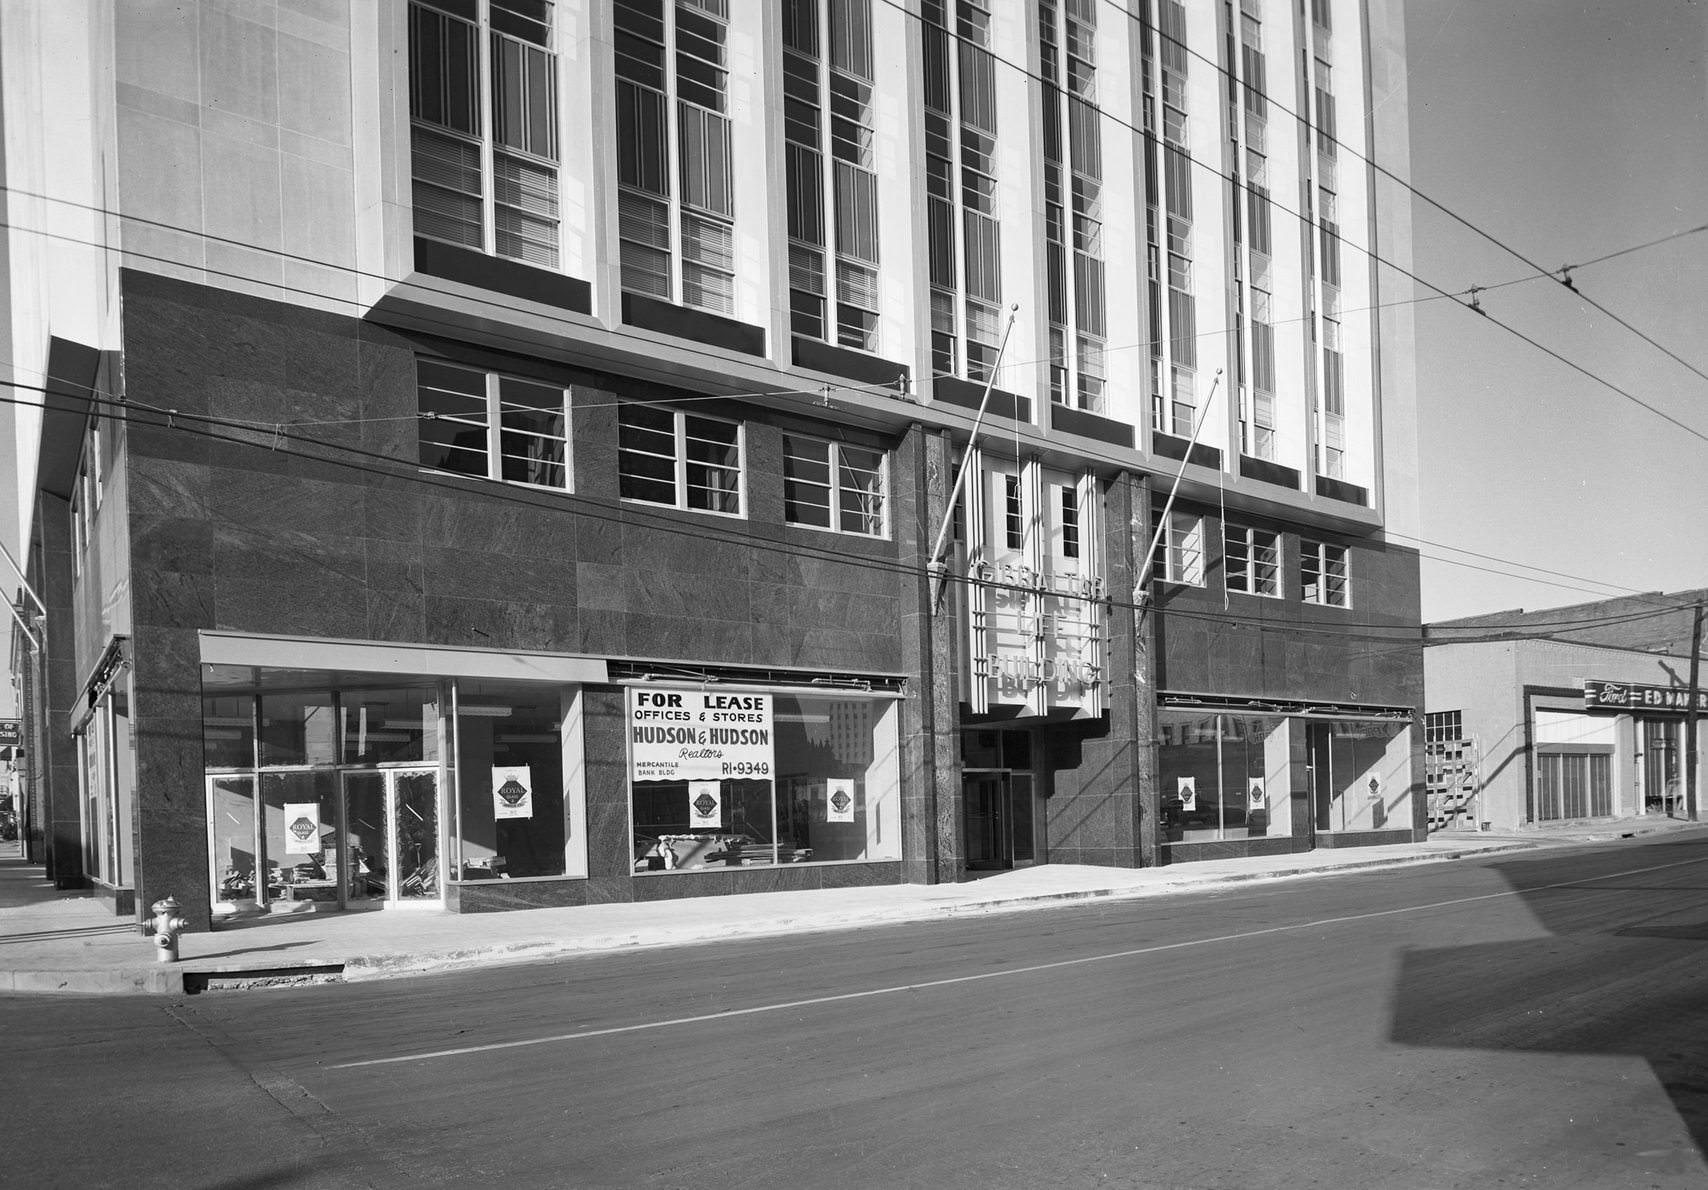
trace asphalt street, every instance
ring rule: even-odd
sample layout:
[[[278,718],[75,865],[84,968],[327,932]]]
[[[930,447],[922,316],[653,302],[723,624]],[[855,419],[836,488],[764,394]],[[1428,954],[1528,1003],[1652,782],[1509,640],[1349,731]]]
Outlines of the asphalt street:
[[[0,1183],[23,1186],[324,1187],[1139,1187],[1154,1188],[1381,1187],[1708,1187],[1708,842],[1662,838],[997,916],[588,957],[385,983],[218,993],[178,998],[0,998]]]

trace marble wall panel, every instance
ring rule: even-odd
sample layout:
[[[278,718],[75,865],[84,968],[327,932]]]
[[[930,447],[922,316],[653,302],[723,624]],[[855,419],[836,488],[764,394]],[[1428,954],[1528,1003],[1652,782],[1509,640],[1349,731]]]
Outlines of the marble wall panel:
[[[570,652],[579,636],[574,606],[526,604],[508,601],[443,597],[429,593],[424,596],[424,634],[428,642],[456,647],[505,648],[545,651]]]
[[[180,628],[210,627],[215,621],[215,578],[211,572],[191,573],[142,570],[133,554],[133,565],[138,565],[133,582],[133,622],[139,633],[144,625]]]
[[[429,595],[451,598],[496,599],[522,604],[550,604],[573,608],[577,602],[578,584],[577,569],[572,557],[548,551],[494,558],[489,552],[428,546],[421,550],[424,591]]]
[[[629,593],[631,572],[621,567],[592,563],[579,563],[576,568],[576,580],[579,603],[582,609],[618,612],[626,611],[632,606]]]
[[[213,468],[206,463],[161,457],[152,450],[171,436],[166,430],[140,429],[133,425],[128,432],[128,506],[131,517],[149,515],[205,519],[210,515]]]
[[[591,609],[584,606],[578,610],[578,645],[576,651],[593,655],[624,656],[633,654],[627,635],[627,613],[615,610]]]
[[[654,575],[628,568],[624,574],[624,606],[637,615],[653,619],[672,619],[690,622],[727,621],[747,625],[753,622],[749,585],[729,576],[716,580],[709,574],[685,578],[679,575]]]
[[[421,496],[421,531],[423,540],[444,547],[511,556],[529,556],[540,553],[575,555],[575,520],[559,497],[516,489],[490,490],[494,485],[474,481],[449,480],[437,486],[429,485]]]
[[[747,621],[704,620],[625,613],[624,632],[631,652],[645,657],[689,659],[721,664],[747,665],[755,662],[755,635],[763,630]]]
[[[213,570],[213,529],[207,520],[183,517],[133,514],[130,519],[132,561],[140,560],[140,566],[147,571],[209,575]]]
[[[582,906],[588,903],[588,891],[584,880],[543,881],[531,880],[462,881],[456,885],[457,913],[504,912],[523,909]]]
[[[624,529],[622,564],[655,576],[714,575],[724,580],[746,574],[747,545],[740,536],[725,536],[726,526],[731,534],[740,533],[739,523],[716,517],[682,518],[661,522],[648,518],[640,523],[628,522]]]
[[[369,540],[395,542],[418,550],[423,539],[420,491],[408,480],[371,477],[364,484],[362,499],[362,522],[359,526],[352,524],[351,531]]]
[[[624,544],[624,529],[620,510],[597,507],[579,518],[577,525],[577,556],[580,561],[592,565],[618,568],[629,564]]]
[[[840,888],[891,885],[903,883],[902,863],[897,862],[881,863],[832,863],[814,866],[822,888]]]

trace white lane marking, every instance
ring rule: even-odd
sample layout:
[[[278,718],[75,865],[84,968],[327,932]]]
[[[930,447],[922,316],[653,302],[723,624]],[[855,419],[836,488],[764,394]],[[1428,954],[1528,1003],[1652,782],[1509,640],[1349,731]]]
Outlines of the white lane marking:
[[[1208,937],[968,975],[634,1024],[333,1064],[324,1069],[342,1070],[463,1056],[724,1020],[913,991],[919,991],[1143,956],[1177,950],[1412,913],[1587,885],[1599,881],[1651,873],[1708,861],[1697,858],[1519,890],[1515,889],[1406,907],[1339,916]]]

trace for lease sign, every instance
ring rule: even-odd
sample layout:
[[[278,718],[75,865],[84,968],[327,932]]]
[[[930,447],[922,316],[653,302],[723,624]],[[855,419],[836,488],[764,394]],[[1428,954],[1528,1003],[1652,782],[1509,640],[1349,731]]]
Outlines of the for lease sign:
[[[766,694],[629,688],[628,697],[628,727],[630,734],[631,778],[636,781],[771,779],[773,766],[773,721],[771,696]]]

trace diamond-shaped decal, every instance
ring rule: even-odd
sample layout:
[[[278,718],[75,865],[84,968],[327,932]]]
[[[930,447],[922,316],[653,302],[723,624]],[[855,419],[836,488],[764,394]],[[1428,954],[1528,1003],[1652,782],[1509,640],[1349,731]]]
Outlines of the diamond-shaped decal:
[[[528,791],[516,778],[509,778],[497,791],[497,795],[506,805],[513,806],[518,805],[527,795]]]
[[[708,817],[717,807],[717,801],[709,794],[703,793],[694,801],[694,808],[701,817]]]
[[[847,812],[853,800],[846,791],[839,790],[830,797],[830,805],[839,814]]]
[[[316,824],[306,816],[301,816],[289,824],[288,830],[291,835],[300,842],[305,842],[314,837],[317,832]]]

